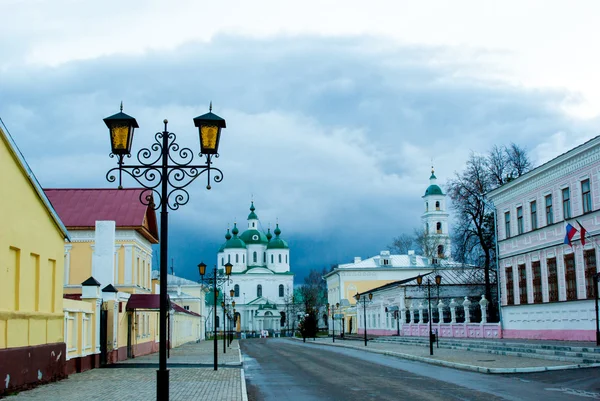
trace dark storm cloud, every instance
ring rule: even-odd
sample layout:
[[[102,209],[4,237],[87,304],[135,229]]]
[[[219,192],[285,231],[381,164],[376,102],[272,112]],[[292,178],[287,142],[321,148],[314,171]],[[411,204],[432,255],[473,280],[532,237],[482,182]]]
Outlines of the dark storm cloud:
[[[7,68],[0,73],[0,114],[44,187],[108,186],[103,177],[114,161],[108,158],[108,135],[101,119],[115,112],[123,99],[126,112],[136,117],[141,126],[133,148],[148,144],[166,116],[182,144],[198,146],[191,118],[203,113],[212,99],[216,113],[227,119],[218,166],[224,170],[225,180],[207,193],[200,184],[191,189],[191,203],[171,215],[171,255],[186,275],[193,278],[194,266],[201,260],[212,263],[228,224],[244,226],[252,193],[265,229],[279,219],[285,237],[292,245],[292,265],[300,274],[308,268],[347,262],[354,256],[368,257],[384,249],[394,235],[412,231],[418,224],[432,157],[442,183],[462,166],[471,149],[484,152],[493,144],[514,141],[532,149],[558,132],[571,132],[579,124],[564,117],[559,107],[573,95],[559,91],[526,90],[482,78],[489,65],[466,60],[455,62],[446,48],[402,47],[376,38],[292,37],[260,40],[221,35],[208,43],[191,43],[171,51],[147,53],[143,55],[118,55],[48,67]]]

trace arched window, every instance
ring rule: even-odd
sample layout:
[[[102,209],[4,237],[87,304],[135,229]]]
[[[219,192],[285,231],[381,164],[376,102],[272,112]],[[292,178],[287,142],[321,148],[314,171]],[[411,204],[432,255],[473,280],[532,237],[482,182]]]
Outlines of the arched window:
[[[258,284],[260,285],[257,285],[257,297],[262,297],[262,285]]]
[[[288,255],[286,255],[285,259],[286,265],[288,262]]]
[[[266,263],[266,252],[263,252],[263,263]]]
[[[244,255],[243,253],[242,258],[243,263],[245,263],[245,253]]]
[[[437,222],[436,225],[436,229],[438,234],[440,234],[442,231],[442,224],[441,222]]]
[[[228,254],[228,263],[231,263],[231,256],[232,255]]]
[[[255,252],[257,251],[253,252],[253,262],[256,263],[257,261],[257,252]]]
[[[271,254],[271,263],[274,263],[274,256],[275,255]]]
[[[279,287],[279,297],[284,297],[284,288],[283,284],[280,284]]]
[[[224,256],[223,258],[222,256],[221,261],[222,266],[224,266]]]
[[[235,257],[235,262],[238,263],[239,263],[239,254],[236,254]]]
[[[253,229],[255,227],[255,223],[253,221],[252,225]]]
[[[235,297],[239,297],[239,286],[237,283],[234,287],[234,295]]]
[[[278,256],[279,263],[282,263],[282,256],[280,253]]]
[[[216,317],[216,327],[220,327],[220,320],[218,314]]]
[[[428,211],[428,202],[426,202],[426,211]]]
[[[438,257],[443,257],[444,255],[444,246],[442,245],[438,245],[438,250],[437,248],[438,253]]]
[[[438,201],[437,200],[435,204],[436,210],[440,210],[440,202]]]

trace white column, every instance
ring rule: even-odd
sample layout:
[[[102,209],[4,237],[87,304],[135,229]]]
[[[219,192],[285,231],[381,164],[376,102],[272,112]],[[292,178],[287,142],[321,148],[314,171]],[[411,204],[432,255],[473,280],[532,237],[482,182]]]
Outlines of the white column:
[[[69,285],[70,283],[70,252],[72,248],[72,244],[65,244],[64,255],[64,285]]]
[[[95,234],[94,251],[92,257],[92,276],[103,285],[114,284],[114,261],[115,227],[115,221],[96,221],[95,230]]]
[[[133,245],[128,244],[124,246],[125,253],[124,258],[124,284],[129,285],[133,285]]]

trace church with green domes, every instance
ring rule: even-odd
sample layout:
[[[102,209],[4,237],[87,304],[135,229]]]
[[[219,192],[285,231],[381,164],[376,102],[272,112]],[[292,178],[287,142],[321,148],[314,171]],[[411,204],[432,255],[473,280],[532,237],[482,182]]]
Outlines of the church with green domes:
[[[278,223],[272,234],[270,228],[265,233],[262,229],[252,201],[247,221],[247,228],[241,234],[236,222],[231,230],[227,230],[225,237],[226,241],[220,248],[217,255],[219,265],[223,266],[227,263],[233,264],[231,278],[232,282],[225,290],[226,295],[233,288],[237,319],[236,324],[237,331],[250,332],[264,330],[280,330],[282,314],[285,314],[286,299],[290,297],[293,292],[293,283],[294,275],[290,270],[290,252],[288,244],[281,236],[282,233]]]

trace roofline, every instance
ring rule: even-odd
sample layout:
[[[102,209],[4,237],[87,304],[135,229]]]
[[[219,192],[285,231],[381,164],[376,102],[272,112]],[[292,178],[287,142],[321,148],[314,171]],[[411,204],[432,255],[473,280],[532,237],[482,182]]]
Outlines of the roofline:
[[[63,233],[64,239],[70,242],[71,239],[68,231],[47,197],[44,192],[44,191],[27,162],[23,154],[22,154],[1,118],[0,119],[0,135],[7,143],[10,151],[18,162],[20,167],[25,173],[28,179],[32,185],[38,196],[47,209],[59,230]]]
[[[595,141],[600,140],[600,134],[579,145],[559,155],[509,182],[486,193],[487,198],[492,198],[517,185],[522,181],[528,179],[533,176],[544,173],[544,172],[565,160],[575,156],[593,146]]]
[[[390,287],[407,283],[416,279],[419,275],[406,279],[400,280],[382,285],[378,287],[376,287],[370,290],[360,293],[358,294],[361,296],[365,294],[377,292]],[[432,272],[426,273],[422,275],[420,275],[424,277],[433,274],[433,270]]]

